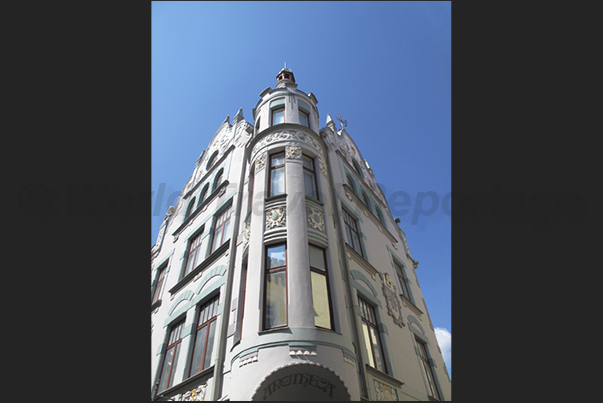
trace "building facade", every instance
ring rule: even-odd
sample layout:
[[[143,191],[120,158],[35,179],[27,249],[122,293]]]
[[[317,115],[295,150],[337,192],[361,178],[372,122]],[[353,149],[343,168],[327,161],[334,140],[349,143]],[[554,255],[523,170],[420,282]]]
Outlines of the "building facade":
[[[325,127],[320,128],[316,96],[298,90],[292,70],[285,68],[278,73],[276,87],[263,90],[253,112],[254,124],[245,121],[241,108],[231,122],[227,116],[200,157],[175,206],[169,208],[152,249],[151,396],[153,400],[451,400],[451,384],[415,272],[419,263],[412,259],[404,233],[395,220],[369,166],[343,125],[338,129],[328,114]]]

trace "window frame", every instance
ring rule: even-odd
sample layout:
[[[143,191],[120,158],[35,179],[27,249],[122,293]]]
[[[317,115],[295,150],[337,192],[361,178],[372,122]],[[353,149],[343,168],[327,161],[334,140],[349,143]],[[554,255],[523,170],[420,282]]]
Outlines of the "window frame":
[[[152,297],[152,303],[150,304],[154,304],[161,300],[161,295],[166,282],[165,279],[167,275],[167,264],[158,269],[157,279],[156,282]]]
[[[307,124],[303,124],[301,121],[301,119],[299,119],[299,124],[305,127],[311,128],[310,127],[310,114],[306,112],[301,109],[298,109],[299,115],[301,118],[302,114],[305,116]]]
[[[277,244],[266,245],[264,249],[264,296],[263,301],[262,324],[262,330],[268,330],[279,329],[288,327],[288,290],[289,286],[288,275],[288,250],[286,242],[276,243]],[[267,316],[268,288],[267,286],[269,275],[278,272],[284,272],[285,284],[285,323],[286,324],[272,327],[267,327]],[[269,268],[269,249],[279,247],[285,245],[285,265],[274,268]]]
[[[351,174],[347,173],[346,174],[346,178],[348,187],[351,189],[354,194],[356,194],[356,190],[355,183]]]
[[[428,397],[438,400],[442,400],[440,391],[437,384],[437,379],[432,365],[430,361],[430,356],[428,350],[427,343],[420,339],[415,335],[415,340],[417,344],[418,355],[422,365],[423,370],[423,374],[426,378],[428,389]],[[429,394],[430,391],[433,394]]]
[[[212,323],[216,322],[218,317],[218,308],[220,304],[220,295],[218,294],[200,306],[196,316],[196,324],[194,332],[194,337],[191,341],[191,345],[189,377],[197,374],[210,367],[211,367],[211,363],[206,368],[205,363],[207,355],[207,346],[210,335],[209,329],[210,329]],[[200,358],[201,366],[199,370],[193,373],[196,361],[195,358],[195,349],[199,335],[199,333],[203,328],[207,328],[205,335],[205,339],[203,343],[203,352]],[[215,340],[216,325],[213,326],[214,338],[210,353],[210,361],[215,345]],[[208,317],[202,322],[202,315]]]
[[[271,126],[274,126],[280,124],[284,124],[285,122],[285,109],[284,105],[282,106],[275,107],[270,111],[271,113]],[[278,112],[282,112],[283,117],[281,123],[274,123],[274,117],[276,113],[280,113]]]
[[[379,348],[381,355],[381,370],[377,366],[377,357],[374,350],[375,345],[371,331],[368,331],[369,340],[365,340],[365,348],[368,344],[370,348],[366,353],[370,354],[373,362],[376,366],[371,365],[368,361],[367,365],[386,374],[390,374],[388,372],[383,345],[377,319],[377,315],[375,307],[361,296],[357,294],[361,324],[366,324],[369,329],[374,329],[377,339],[377,345]]]
[[[269,168],[268,189],[268,197],[277,196],[286,194],[286,156],[284,150],[276,153],[269,155],[269,164],[270,164]],[[278,194],[273,194],[273,186],[272,182],[274,173],[277,169],[281,169],[282,167],[283,173],[283,192]],[[272,161],[276,157],[282,155],[283,163],[279,165],[273,167]]]
[[[212,192],[216,191],[216,190],[220,185],[223,181],[224,170],[223,168],[219,170],[214,178]]]
[[[330,330],[335,330],[333,307],[331,295],[331,289],[328,270],[326,248],[311,244],[309,244],[308,248],[308,252],[310,255],[310,246],[321,250],[323,258],[324,264],[324,270],[318,268],[312,267],[311,263],[311,259],[309,257],[309,263],[310,271],[316,273],[325,277],[327,292],[327,299],[329,307],[330,323],[330,328],[326,328],[321,326],[316,325],[316,318],[315,321],[315,326],[318,328]],[[312,294],[314,297],[314,290]],[[314,306],[314,300],[313,302],[313,308]]]
[[[186,220],[190,217],[191,213],[193,210],[195,206],[196,197],[193,197],[189,203],[183,220],[185,221]]]
[[[189,239],[187,247],[187,256],[186,261],[184,265],[184,270],[181,278],[183,278],[195,269],[205,258],[205,254],[200,256],[198,255],[204,252],[201,249],[204,243],[202,238],[203,238],[205,226],[203,225],[200,230],[194,233]],[[195,254],[192,261],[194,266],[195,267],[191,266],[189,271],[188,269],[191,256],[193,253]],[[198,261],[198,264],[194,264],[195,261]]]
[[[233,212],[233,205],[231,204],[221,210],[215,217],[213,228],[211,245],[210,254],[214,252],[230,238],[225,238],[226,231],[224,229],[225,225],[230,222]],[[217,239],[216,234],[221,227],[222,230],[220,234],[220,240],[218,245],[216,242]]]
[[[404,265],[393,259],[394,268],[400,284],[400,291],[402,296],[403,296],[412,302],[412,298],[411,297],[409,284],[405,275]]]
[[[185,324],[185,320],[184,318],[179,321],[170,327],[170,330],[164,351],[161,368],[159,374],[157,384],[157,393],[163,392],[173,386],[174,377],[173,376],[175,367],[178,365],[178,356],[181,352],[182,338],[182,331]],[[165,388],[161,389],[162,378],[164,368],[167,362],[168,352],[173,348],[175,353],[172,355],[170,367]],[[176,365],[173,365],[175,361]]]
[[[312,198],[316,200],[320,200],[319,196],[317,179],[316,170],[315,159],[305,154],[302,154],[302,164],[304,176],[304,186],[305,196]],[[306,187],[305,178],[306,172],[312,176],[312,182],[313,186],[314,196],[308,195]],[[312,166],[312,169],[306,167],[304,163],[308,159]]]
[[[362,247],[360,230],[358,228],[358,220],[353,216],[343,207],[342,210],[344,217],[344,227],[346,234],[346,243],[355,251],[363,257],[364,257]],[[354,232],[358,241],[357,248],[354,242],[354,238],[350,232]]]
[[[219,152],[217,149],[210,157],[207,164],[206,165],[206,171],[207,171],[214,165],[217,160],[219,153]]]

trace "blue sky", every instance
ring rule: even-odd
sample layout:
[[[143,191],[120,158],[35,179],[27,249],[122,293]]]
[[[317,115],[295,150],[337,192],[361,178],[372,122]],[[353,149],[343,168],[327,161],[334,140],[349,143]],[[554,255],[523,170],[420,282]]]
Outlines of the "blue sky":
[[[406,235],[412,255],[420,264],[417,274],[434,327],[444,329],[439,334],[451,333],[451,230],[450,203],[443,205],[442,200],[451,189],[451,2],[174,2],[152,1],[152,10],[152,223],[151,246],[155,242],[159,227],[169,205],[175,205],[175,198],[193,171],[195,162],[227,115],[233,118],[239,108],[243,108],[244,118],[253,124],[252,112],[263,89],[275,86],[275,77],[285,62],[293,72],[300,90],[315,93],[322,128],[328,113],[335,119],[339,112],[348,123],[346,129],[371,167]],[[394,208],[392,202],[409,204]],[[447,358],[447,366],[451,374],[451,360]]]

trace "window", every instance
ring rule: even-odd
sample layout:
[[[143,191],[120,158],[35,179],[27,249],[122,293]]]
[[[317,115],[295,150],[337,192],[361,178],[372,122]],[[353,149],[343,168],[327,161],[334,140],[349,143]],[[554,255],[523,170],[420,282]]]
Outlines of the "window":
[[[218,155],[218,151],[215,151],[211,156],[208,161],[208,162],[206,166],[206,170],[209,170],[213,165],[216,161]]]
[[[366,349],[368,353],[369,365],[374,368],[382,372],[387,373],[385,366],[383,352],[374,308],[360,297],[358,297],[360,315],[362,320],[361,322],[365,345]]]
[[[385,225],[383,218],[383,216],[381,210],[376,206],[375,208],[375,212],[376,216],[381,224]]]
[[[228,240],[228,232],[230,224],[230,219],[233,209],[232,205],[229,207],[217,217],[216,222],[214,228],[214,232],[211,251],[212,253]]]
[[[368,209],[370,210],[370,200],[366,192],[362,191],[362,198],[363,202]]]
[[[204,258],[204,247],[205,243],[203,237],[203,228],[200,233],[193,238],[192,239],[189,244],[189,249],[186,266],[184,271],[183,278],[185,276],[201,263]]]
[[[163,391],[173,385],[175,371],[177,366],[181,343],[181,334],[184,324],[184,320],[183,320],[172,327],[168,341],[160,375],[160,379],[159,383],[158,392]]]
[[[190,202],[187,208],[184,219],[185,220],[189,217],[192,210],[194,206],[196,198],[193,198]]]
[[[315,326],[332,330],[334,327],[332,317],[333,319],[330,297],[328,275],[325,254],[325,250],[309,244],[309,257],[311,274],[312,294],[314,313],[314,318]]]
[[[362,170],[359,164],[356,160],[352,160],[353,166],[354,168],[357,172],[360,177],[364,179],[364,174],[363,176]]]
[[[272,112],[272,125],[275,125],[285,123],[284,114],[286,109],[282,108],[278,108],[280,109],[274,109]]]
[[[166,266],[165,266],[159,270],[158,278],[157,281],[152,299],[152,304],[158,301],[159,300],[161,295],[164,282],[166,273]]]
[[[298,103],[299,123],[307,127],[310,127],[309,122],[310,110],[310,106],[300,100]]]
[[[353,193],[357,193],[356,192],[354,181],[351,176],[352,175],[346,174],[347,181],[348,185],[351,189]]]
[[[286,243],[272,246],[266,248],[265,275],[266,286],[265,289],[264,322],[264,329],[269,329],[287,326],[287,268]]]
[[[223,169],[221,169],[216,176],[214,180],[213,187],[212,191],[215,191],[221,183],[222,181],[223,173]]]
[[[427,353],[427,348],[426,344],[415,336],[415,339],[417,343],[420,358],[422,365],[424,375],[427,380],[428,386],[428,392],[429,396],[438,400],[441,400],[435,381],[435,377],[431,363],[429,357]]]
[[[244,315],[245,302],[246,290],[246,285],[247,275],[248,263],[247,258],[243,264],[242,269],[240,289],[240,325],[239,332],[241,336],[242,334],[243,323]]]
[[[308,127],[309,127],[309,118],[308,114],[300,110],[299,113],[299,120],[300,124],[305,126]]]
[[[405,277],[404,278],[404,273],[403,266],[398,263],[394,260],[394,264],[397,276],[398,277],[401,289],[401,293],[402,295],[410,300],[411,299],[407,281]]]
[[[211,366],[211,362],[218,309],[219,301],[219,296],[217,296],[202,306],[199,312],[198,321],[192,357],[191,367],[189,377]]]
[[[362,256],[362,249],[360,243],[360,238],[356,220],[344,209],[343,212],[344,218],[345,228],[347,239],[347,243],[357,252]]]
[[[311,158],[303,155],[303,164],[305,195],[318,200],[317,193],[317,188],[315,171],[314,164],[314,160]]]
[[[279,153],[271,156],[270,159],[270,191],[269,196],[273,196],[280,195],[285,193],[285,153]]]
[[[200,205],[204,202],[208,192],[209,188],[209,183],[207,183],[203,188],[200,195],[199,204]]]

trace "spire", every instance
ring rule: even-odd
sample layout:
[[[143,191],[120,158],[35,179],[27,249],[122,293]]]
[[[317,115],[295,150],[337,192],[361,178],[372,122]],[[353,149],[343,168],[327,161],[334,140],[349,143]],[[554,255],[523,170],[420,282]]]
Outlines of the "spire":
[[[244,119],[243,114],[242,108],[239,108],[239,109],[236,115],[234,116],[232,124],[234,125],[235,124],[239,121]]]
[[[280,70],[276,77],[277,83],[276,88],[289,87],[297,88],[296,87],[294,75],[291,70],[287,67],[285,61],[284,68]]]

